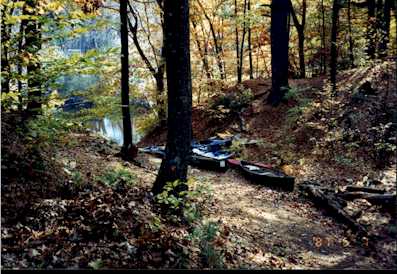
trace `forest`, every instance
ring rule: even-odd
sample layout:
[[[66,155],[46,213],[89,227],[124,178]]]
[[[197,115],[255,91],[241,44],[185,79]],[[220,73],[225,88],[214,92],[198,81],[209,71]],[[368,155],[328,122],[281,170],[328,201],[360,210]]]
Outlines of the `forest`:
[[[1,270],[40,269],[101,269],[291,270],[372,269],[392,270],[397,268],[397,69],[397,0],[11,0],[1,1]]]

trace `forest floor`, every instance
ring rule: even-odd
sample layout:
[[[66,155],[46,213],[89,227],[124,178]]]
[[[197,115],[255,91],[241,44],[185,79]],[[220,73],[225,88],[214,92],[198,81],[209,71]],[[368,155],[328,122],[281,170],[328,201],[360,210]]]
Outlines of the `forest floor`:
[[[20,123],[18,116],[2,114],[2,193],[1,206],[2,268],[169,268],[286,269],[396,269],[396,214],[381,211],[378,206],[370,206],[363,200],[348,204],[352,211],[363,211],[360,221],[377,237],[371,248],[348,228],[319,209],[296,187],[294,192],[282,192],[251,183],[231,168],[225,173],[189,168],[189,176],[193,179],[192,190],[200,194],[195,202],[201,213],[191,222],[182,221],[174,216],[161,214],[149,192],[161,160],[139,153],[140,167],[115,157],[118,148],[100,137],[86,131],[70,131],[45,145],[14,130],[14,125]],[[219,117],[204,119],[198,124],[198,117],[205,114],[199,107],[194,110],[193,124],[197,139],[207,138],[218,133],[230,133],[240,136],[234,148],[239,158],[271,163],[296,178],[296,186],[308,180],[336,189],[349,184],[374,186],[395,194],[396,156],[384,148],[393,134],[390,114],[397,104],[397,96],[393,90],[396,81],[392,62],[383,62],[370,68],[347,71],[341,74],[339,80],[341,89],[336,98],[331,98],[325,90],[325,78],[291,80],[291,85],[303,91],[278,108],[264,106],[262,94],[242,112],[245,130],[239,130],[235,117],[229,117],[228,123],[220,123]],[[246,81],[256,94],[266,93],[266,80]],[[372,85],[372,94],[362,94],[357,89],[367,79]],[[141,144],[155,143],[150,135]],[[294,107],[298,115],[287,112]],[[217,123],[219,127],[212,127],[210,123]],[[248,145],[247,139],[256,141]]]

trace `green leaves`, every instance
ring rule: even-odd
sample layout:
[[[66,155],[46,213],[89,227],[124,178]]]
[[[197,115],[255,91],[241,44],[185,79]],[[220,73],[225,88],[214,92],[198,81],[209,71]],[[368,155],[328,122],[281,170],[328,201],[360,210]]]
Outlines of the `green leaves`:
[[[88,266],[94,269],[95,270],[97,270],[103,268],[103,261],[101,259],[97,259],[97,260],[92,261],[88,263]]]
[[[127,169],[122,167],[118,167],[114,169],[111,169],[113,168],[107,170],[103,175],[97,178],[98,180],[106,185],[112,186],[116,186],[121,183],[124,183],[130,186],[134,185],[136,181],[137,177],[133,174]]]

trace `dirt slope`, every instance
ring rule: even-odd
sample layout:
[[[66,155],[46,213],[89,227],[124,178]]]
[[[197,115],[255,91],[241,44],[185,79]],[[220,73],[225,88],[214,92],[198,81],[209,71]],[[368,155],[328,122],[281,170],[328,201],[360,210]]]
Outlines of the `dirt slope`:
[[[363,247],[344,225],[326,216],[326,212],[318,209],[297,190],[292,193],[279,192],[252,184],[233,171],[219,173],[191,168],[188,173],[200,184],[211,185],[212,195],[202,205],[204,219],[218,224],[218,230],[210,241],[204,242],[206,235],[194,238],[196,227],[174,222],[161,216],[149,192],[161,160],[143,155],[139,156],[145,167],[137,167],[113,156],[118,150],[104,140],[87,132],[73,132],[50,145],[37,147],[39,140],[27,140],[13,129],[19,118],[2,115],[2,227],[2,268],[210,268],[220,264],[222,268],[315,269],[395,269],[397,257],[395,216],[382,212],[376,206],[368,207],[364,200],[349,204],[350,210],[363,210],[364,214],[360,219],[377,237],[374,250]],[[326,78],[291,81],[291,85],[301,91],[287,103],[276,108],[265,107],[262,97],[256,98],[243,114],[247,131],[239,133],[233,119],[217,126],[216,119],[206,119],[206,110],[194,109],[196,138],[203,139],[227,130],[243,138],[258,140],[255,144],[239,146],[239,157],[273,163],[295,177],[297,185],[310,179],[326,186],[335,188],[350,184],[374,186],[395,192],[395,157],[384,148],[393,144],[392,112],[396,110],[395,67],[391,61],[345,72],[339,75],[340,90],[334,98],[327,91]],[[134,175],[134,184],[110,186],[102,183],[98,180],[107,170],[122,167]],[[359,91],[366,80],[371,83],[372,90]],[[252,80],[253,88],[258,87],[256,94],[267,87]],[[299,114],[291,120],[291,108],[298,106]],[[165,136],[165,130],[158,130],[157,141]],[[155,133],[145,141],[154,140]]]

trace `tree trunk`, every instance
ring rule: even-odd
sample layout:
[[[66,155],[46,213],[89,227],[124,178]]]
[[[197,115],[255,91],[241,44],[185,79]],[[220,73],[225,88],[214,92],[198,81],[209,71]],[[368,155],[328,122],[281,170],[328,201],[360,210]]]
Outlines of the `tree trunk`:
[[[243,31],[240,48],[240,52],[239,56],[240,58],[238,64],[239,64],[238,73],[238,83],[241,83],[242,81],[243,68],[244,52],[244,47],[246,31],[246,21],[245,23],[246,18],[247,0],[244,0],[243,19],[244,20],[243,25]]]
[[[300,74],[300,78],[304,79],[306,74],[305,71],[305,65],[304,48],[304,44],[305,36],[304,38],[304,33],[303,31],[298,33],[299,54],[299,58]]]
[[[325,22],[325,13],[324,2],[325,1],[321,0],[321,5],[322,19],[321,30],[322,28],[321,39],[321,65],[320,70],[322,74],[326,74],[326,63],[327,65],[326,58],[326,45],[325,41],[326,41]]]
[[[354,46],[352,34],[353,34],[352,30],[351,15],[351,0],[348,0],[348,5],[347,9],[348,15],[348,22],[349,40],[349,51],[350,67],[353,68],[355,67],[354,62],[354,54],[353,50]]]
[[[376,23],[375,21],[376,40],[375,51],[376,51],[375,55],[379,58],[380,56],[379,52],[379,48],[380,42],[382,38],[382,31],[383,13],[383,0],[377,0],[376,3]]]
[[[7,14],[7,8],[5,4],[1,9],[2,16],[1,17],[1,72],[1,92],[4,93],[8,93],[10,90],[10,71],[11,73],[8,57],[9,53],[8,52],[8,48],[7,43],[10,39],[10,28],[9,26],[5,24],[5,18]]]
[[[234,0],[235,12],[235,25],[236,23],[235,30],[235,39],[236,57],[236,67],[237,79],[237,83],[241,83],[241,77],[239,72],[240,66],[239,61],[240,63],[240,58],[239,54],[240,54],[239,45],[239,41],[238,22],[238,9],[237,0]]]
[[[200,1],[197,1],[198,4],[203,12],[204,15],[208,22],[213,39],[216,56],[217,63],[219,70],[221,80],[226,80],[225,69],[222,58],[222,47],[217,37],[213,23],[208,15],[205,10]]]
[[[121,102],[122,106],[123,126],[123,145],[121,150],[121,154],[123,158],[128,159],[135,158],[137,151],[136,147],[132,144],[132,130],[130,113],[129,102],[129,66],[128,59],[129,55],[128,48],[128,36],[127,1],[120,1],[120,21],[121,55]]]
[[[305,65],[304,46],[305,36],[304,34],[306,18],[306,8],[307,8],[306,4],[306,0],[303,0],[302,5],[302,16],[301,23],[299,23],[299,21],[297,17],[294,9],[292,5],[292,1],[291,3],[290,1],[291,13],[298,35],[298,39],[299,57],[300,75],[300,78],[305,78]]]
[[[374,59],[375,57],[375,52],[376,46],[375,48],[376,42],[375,44],[376,35],[375,20],[376,22],[375,13],[375,0],[367,0],[368,14],[367,36],[367,53],[370,59]]]
[[[134,23],[133,25],[127,16],[128,25],[131,33],[133,41],[138,53],[153,77],[156,83],[156,98],[157,112],[160,126],[166,122],[166,117],[165,104],[163,99],[164,89],[164,81],[165,65],[166,65],[164,53],[164,34],[163,37],[163,45],[161,49],[161,55],[159,64],[156,62],[157,66],[156,68],[153,66],[145,54],[139,42],[138,35],[138,16],[131,4],[128,1],[129,10],[134,19]],[[157,2],[162,9],[162,1],[158,0]],[[164,32],[164,28],[162,23],[163,34]],[[154,55],[156,54],[153,46]]]
[[[336,84],[337,62],[337,35],[338,31],[337,26],[338,26],[339,8],[339,0],[334,0],[333,2],[332,15],[332,20],[331,41],[331,61],[330,65],[331,69],[330,77],[332,88],[332,93],[336,95]]]
[[[254,78],[253,73],[253,59],[252,55],[251,32],[251,21],[249,22],[248,33],[248,44],[249,62],[249,75],[250,79],[252,79]],[[251,1],[249,0],[248,1],[248,11],[250,17],[251,4]]]
[[[166,150],[166,156],[162,163],[157,177],[152,189],[154,194],[161,193],[166,183],[178,180],[185,182],[187,179],[187,171],[191,150],[192,127],[191,126],[191,111],[192,101],[190,57],[189,42],[189,4],[188,0],[164,0],[164,7],[165,35],[165,50],[167,66],[168,106],[168,126]],[[183,184],[174,191],[178,192],[187,189],[187,185]]]
[[[390,27],[391,7],[392,3],[391,0],[385,0],[384,6],[383,9],[383,17],[381,23],[380,29],[379,30],[381,33],[381,35],[378,47],[379,57],[386,57],[387,55],[387,45],[389,41]]]
[[[21,82],[23,72],[22,63],[22,57],[21,59],[22,52],[23,42],[25,30],[26,20],[21,20],[20,28],[19,32],[18,49],[17,69],[18,77],[19,77],[17,82],[18,96],[18,109],[21,113],[23,109],[23,103],[22,84],[22,80]]]
[[[159,110],[158,112],[159,122],[160,126],[164,126],[166,124],[167,116],[166,105],[164,93],[165,86],[164,85],[164,76],[166,67],[165,46],[164,24],[163,20],[162,22],[163,44],[161,50],[161,52],[160,63],[158,64],[157,71],[155,75],[157,92],[157,95],[159,99],[157,102],[157,106]]]
[[[158,115],[160,127],[166,123],[166,118],[167,118],[165,106],[164,97],[164,88],[165,90],[164,82],[164,78],[165,66],[161,66],[157,72],[154,76],[156,83],[157,100],[156,102],[158,109]]]
[[[211,79],[211,75],[209,66],[207,58],[207,46],[206,48],[205,44],[203,48],[198,37],[198,35],[196,32],[197,28],[197,24],[196,23],[192,18],[191,21],[194,31],[194,39],[196,43],[199,54],[202,61],[204,70],[206,74],[207,79],[209,80]]]
[[[41,114],[42,99],[41,96],[41,84],[42,80],[41,73],[41,63],[37,60],[30,60],[27,66],[28,84],[28,96],[27,113],[29,116],[33,116]],[[25,31],[25,44],[26,49],[32,56],[37,57],[38,53],[41,48],[41,28],[40,24],[35,20],[27,20]],[[26,2],[26,6],[24,13],[28,15],[34,16],[37,12],[36,8],[37,0],[30,0]],[[26,8],[28,6],[33,9]]]
[[[288,88],[288,45],[289,41],[288,24],[288,17],[290,9],[289,0],[272,0],[271,9],[271,52],[272,74],[272,89],[267,102],[276,107],[282,100]]]

